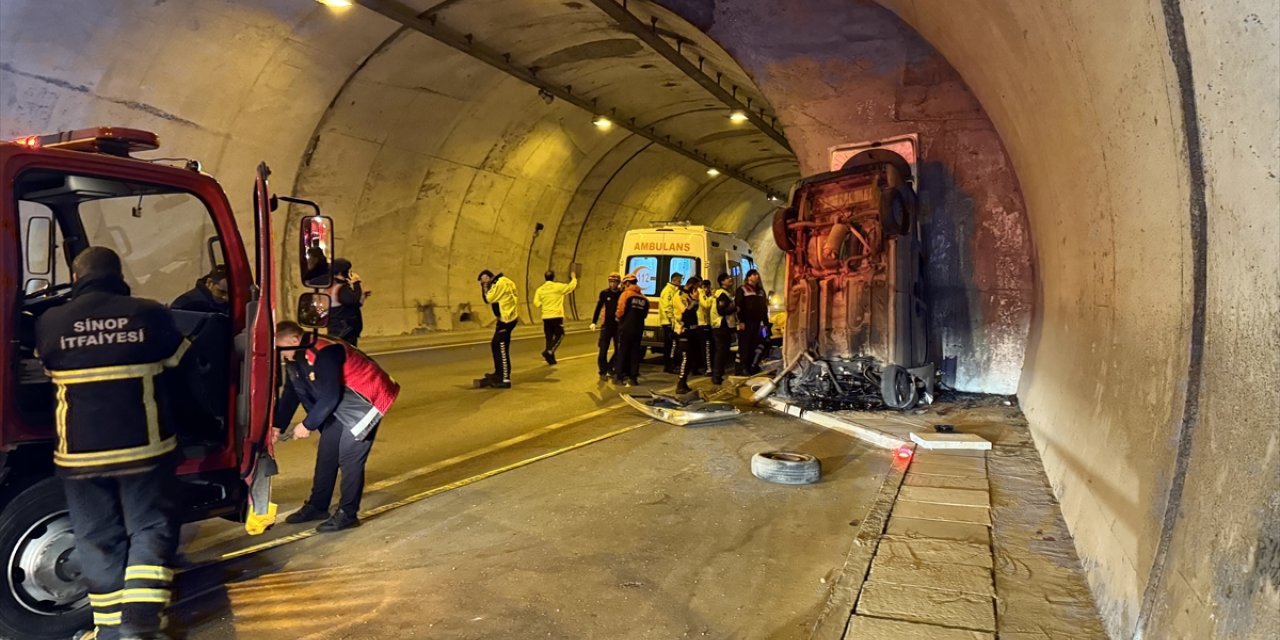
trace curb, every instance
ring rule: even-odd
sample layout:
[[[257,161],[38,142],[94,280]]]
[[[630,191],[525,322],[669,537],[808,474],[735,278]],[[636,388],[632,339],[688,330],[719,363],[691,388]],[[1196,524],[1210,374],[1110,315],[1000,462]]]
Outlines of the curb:
[[[795,417],[815,425],[841,432],[864,442],[883,449],[895,449],[914,444],[898,436],[848,421],[832,414],[820,411],[804,409],[796,405],[771,396],[763,404],[769,408],[789,416]]]

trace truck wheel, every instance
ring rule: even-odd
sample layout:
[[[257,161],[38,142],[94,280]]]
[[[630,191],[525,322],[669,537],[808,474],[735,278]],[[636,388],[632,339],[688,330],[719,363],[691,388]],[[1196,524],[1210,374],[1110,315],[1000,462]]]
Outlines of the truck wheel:
[[[881,223],[885,237],[906,235],[911,231],[912,217],[911,204],[899,188],[890,187],[881,190],[880,211]]]
[[[883,401],[888,408],[903,410],[914,407],[918,399],[918,393],[914,376],[901,366],[897,365],[888,365],[881,371],[881,391]]]
[[[789,252],[795,250],[795,245],[787,232],[787,225],[796,219],[797,213],[794,208],[784,207],[780,207],[775,211],[772,226],[773,235],[775,242],[780,249],[785,252]]]
[[[35,640],[65,639],[80,630],[91,628],[92,620],[86,590],[79,584],[79,564],[72,556],[74,540],[62,487],[58,478],[47,478],[25,489],[10,501],[0,514],[0,559],[4,564],[3,583],[0,587],[0,637],[20,637]]]

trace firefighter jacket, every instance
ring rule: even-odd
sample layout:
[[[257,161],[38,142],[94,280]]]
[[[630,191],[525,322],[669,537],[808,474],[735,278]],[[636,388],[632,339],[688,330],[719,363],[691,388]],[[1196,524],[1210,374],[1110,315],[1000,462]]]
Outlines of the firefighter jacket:
[[[485,301],[492,306],[495,316],[500,322],[509,323],[518,321],[518,303],[515,282],[501,274],[497,274],[485,291]]]
[[[660,295],[659,308],[660,324],[665,325],[671,325],[677,319],[675,308],[675,300],[680,294],[680,286],[670,282],[668,282],[663,289]]]
[[[713,295],[713,302],[710,311],[711,326],[715,329],[736,327],[736,317],[737,309],[733,297],[724,287],[716,290]]]
[[[68,303],[45,313],[37,323],[37,351],[57,391],[56,423],[58,442],[53,461],[67,476],[94,476],[117,475],[148,470],[177,447],[170,387],[177,382],[168,370],[177,366],[188,344],[179,331],[170,312],[158,302],[131,297],[129,288],[119,276],[92,276],[77,280]]]
[[[578,282],[575,274],[568,284],[551,281],[544,282],[535,292],[532,301],[534,307],[541,310],[543,319],[564,318],[564,302],[566,297],[576,289]]]
[[[632,285],[623,294],[620,299],[619,306],[620,333],[625,336],[640,336],[643,332],[651,304],[647,296],[642,293],[638,285]]]
[[[300,401],[307,414],[302,423],[308,430],[317,430],[332,418],[361,439],[381,420],[398,396],[400,385],[375,362],[360,350],[342,341],[318,335],[315,344],[297,355],[286,369],[291,384],[286,385],[276,408],[275,424],[278,429],[286,428]]]
[[[592,323],[602,324],[608,327],[616,327],[618,320],[616,313],[619,299],[622,294],[622,289],[615,290],[606,288],[600,292],[597,304],[592,315]]]

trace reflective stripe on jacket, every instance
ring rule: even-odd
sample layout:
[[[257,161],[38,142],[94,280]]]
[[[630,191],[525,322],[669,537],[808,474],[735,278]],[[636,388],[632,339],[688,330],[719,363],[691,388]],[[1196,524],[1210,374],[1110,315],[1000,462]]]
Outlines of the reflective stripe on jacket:
[[[671,325],[676,318],[675,305],[675,299],[680,293],[680,287],[674,283],[668,282],[660,294],[659,310],[660,324],[665,325]]]
[[[576,289],[578,282],[575,275],[568,284],[551,281],[547,281],[535,291],[532,302],[534,307],[540,309],[544,319],[564,318],[564,299]]]

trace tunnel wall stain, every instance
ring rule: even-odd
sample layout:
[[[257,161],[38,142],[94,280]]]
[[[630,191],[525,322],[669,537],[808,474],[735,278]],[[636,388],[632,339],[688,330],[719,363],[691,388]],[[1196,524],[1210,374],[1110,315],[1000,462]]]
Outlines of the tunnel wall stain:
[[[949,382],[960,390],[1012,394],[1020,381],[1033,296],[1032,249],[1021,192],[1000,139],[979,102],[942,57],[891,13],[872,3],[823,0],[782,3],[762,1],[730,2],[664,0],[661,4],[702,27],[743,65],[776,110],[806,175],[830,170],[828,150],[833,145],[915,132],[921,136],[920,192],[928,258],[927,279],[932,306],[930,320],[943,356],[957,359],[956,376]],[[772,241],[754,244],[763,257],[773,252]]]

